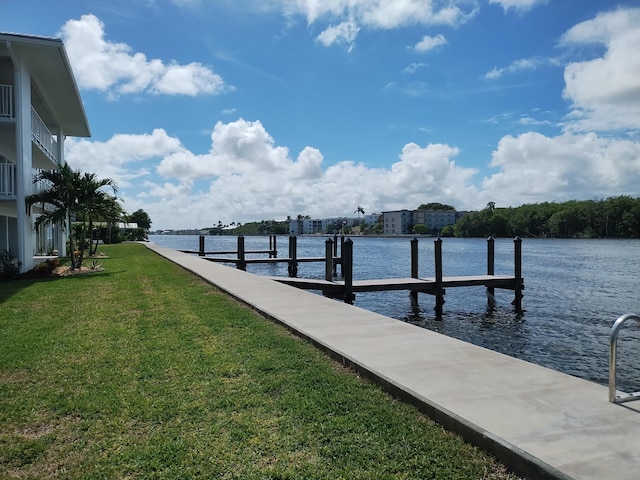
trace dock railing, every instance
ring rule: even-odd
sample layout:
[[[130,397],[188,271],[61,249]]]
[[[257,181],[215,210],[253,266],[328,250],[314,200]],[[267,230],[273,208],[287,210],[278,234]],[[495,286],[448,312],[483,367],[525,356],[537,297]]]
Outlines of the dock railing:
[[[620,330],[627,321],[632,320],[638,322],[640,325],[640,316],[633,314],[626,314],[621,316],[614,322],[610,336],[609,372],[609,401],[612,403],[621,403],[640,399],[640,392],[629,393],[621,392],[619,396],[616,388],[617,364],[617,343]]]

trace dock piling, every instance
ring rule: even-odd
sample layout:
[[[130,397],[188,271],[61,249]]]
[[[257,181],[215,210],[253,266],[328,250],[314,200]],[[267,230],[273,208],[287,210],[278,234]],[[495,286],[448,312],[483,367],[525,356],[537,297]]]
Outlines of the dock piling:
[[[495,255],[495,239],[490,235],[487,239],[487,275],[494,275]],[[495,304],[495,289],[492,287],[487,287],[486,290],[488,305],[489,307],[493,307]]]
[[[237,268],[246,271],[246,261],[244,236],[239,236],[237,240],[237,255],[238,257]]]
[[[205,239],[204,235],[200,235],[199,238],[199,250],[198,255],[201,256],[205,256]]]
[[[289,277],[293,278],[297,277],[298,270],[297,251],[297,238],[294,234],[289,237],[289,258],[288,271]]]
[[[335,274],[336,274],[335,267],[333,260],[334,243],[331,238],[327,238],[325,242],[325,280],[329,281],[333,281]]]
[[[343,242],[343,248],[341,252],[343,261],[342,260],[341,268],[344,278],[344,303],[354,304],[355,296],[353,293],[353,242],[350,238]]]
[[[443,280],[442,249],[442,239],[438,236],[434,243],[435,269],[435,287],[434,292],[436,299],[435,312],[438,317],[442,315],[443,311],[443,306],[445,302],[444,297],[445,291],[442,286]]]
[[[419,272],[418,264],[419,256],[418,244],[418,240],[415,236],[411,241],[411,278],[418,278]],[[413,312],[415,314],[419,313],[418,292],[412,291],[409,293]]]
[[[514,259],[515,293],[515,297],[512,303],[517,313],[522,311],[523,284],[522,273],[522,240],[518,235],[514,240]]]

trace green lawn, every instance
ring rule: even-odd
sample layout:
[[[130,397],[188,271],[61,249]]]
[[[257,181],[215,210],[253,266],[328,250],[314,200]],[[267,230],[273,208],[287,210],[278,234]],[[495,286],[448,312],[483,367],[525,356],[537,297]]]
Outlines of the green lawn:
[[[437,426],[414,408],[393,399],[374,384],[345,369],[307,343],[138,244],[123,244],[101,248],[108,257],[100,260],[104,271],[71,277],[0,282],[0,478],[102,478],[339,479],[514,479],[500,463]]]

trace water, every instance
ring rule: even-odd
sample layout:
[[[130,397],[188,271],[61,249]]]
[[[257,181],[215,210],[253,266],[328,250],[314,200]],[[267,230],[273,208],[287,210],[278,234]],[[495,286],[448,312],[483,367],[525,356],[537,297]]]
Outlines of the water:
[[[516,313],[511,305],[514,292],[496,289],[496,307],[489,308],[483,287],[449,288],[446,293],[443,317],[437,318],[434,312],[434,296],[419,295],[420,314],[413,313],[409,295],[407,291],[358,293],[354,305],[403,321],[524,360],[605,385],[608,381],[609,336],[612,324],[621,315],[627,313],[640,314],[640,240],[525,239],[522,244],[522,269],[525,285],[522,313]],[[410,238],[351,237],[354,243],[354,279],[410,277]],[[482,239],[445,239],[442,244],[444,276],[486,274],[487,241]],[[630,322],[621,331],[618,342],[618,387],[625,391],[640,391],[640,325]],[[495,274],[513,275],[514,244],[512,239],[495,239]],[[434,243],[432,238],[421,238],[419,242],[419,276],[434,277]],[[198,250],[198,236],[151,236],[150,241],[173,249]],[[298,257],[323,257],[326,237],[298,237]],[[237,250],[237,237],[206,236],[206,251]],[[260,275],[287,276],[287,267],[285,263],[273,265],[248,265],[247,271]],[[298,277],[324,278],[324,263],[299,263]],[[269,237],[245,237],[245,250],[267,250]],[[287,257],[288,237],[278,237],[279,257]],[[247,256],[265,258],[264,254]]]

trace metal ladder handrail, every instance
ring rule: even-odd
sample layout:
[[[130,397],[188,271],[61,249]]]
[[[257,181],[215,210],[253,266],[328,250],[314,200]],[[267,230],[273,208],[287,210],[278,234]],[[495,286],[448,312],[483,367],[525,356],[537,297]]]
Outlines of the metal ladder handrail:
[[[610,336],[609,374],[609,401],[612,403],[621,403],[640,399],[640,392],[629,393],[621,392],[620,396],[617,395],[616,384],[617,349],[617,341],[619,332],[624,323],[630,320],[636,320],[640,325],[640,316],[633,314],[625,314],[618,318],[613,325]]]

